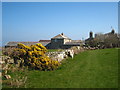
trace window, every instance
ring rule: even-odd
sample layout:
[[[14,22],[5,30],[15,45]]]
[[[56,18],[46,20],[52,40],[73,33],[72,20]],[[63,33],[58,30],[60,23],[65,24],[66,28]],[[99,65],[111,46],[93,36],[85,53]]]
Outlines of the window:
[[[55,42],[57,42],[57,39],[55,39]]]

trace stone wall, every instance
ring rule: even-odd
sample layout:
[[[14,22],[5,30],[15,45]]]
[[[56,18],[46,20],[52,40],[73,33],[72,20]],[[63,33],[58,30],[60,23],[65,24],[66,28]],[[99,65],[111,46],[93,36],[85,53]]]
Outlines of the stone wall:
[[[91,48],[93,47],[84,47],[78,46],[74,46],[69,49],[63,49],[62,51],[62,49],[55,52],[48,52],[45,54],[53,60],[56,60],[60,62],[65,59],[69,57],[73,58],[74,56],[75,55],[81,52],[88,50],[91,50],[100,49],[96,47]],[[10,58],[9,56],[0,56],[0,64],[6,63],[7,64],[11,64],[15,63],[15,60]],[[18,62],[20,61],[22,60],[18,60]]]
[[[95,47],[84,47],[78,46],[74,46],[69,49],[65,49],[61,51],[51,52],[47,52],[46,55],[53,60],[56,60],[60,62],[65,59],[69,57],[73,58],[74,56],[75,55],[81,52],[88,50],[94,50],[99,48]]]

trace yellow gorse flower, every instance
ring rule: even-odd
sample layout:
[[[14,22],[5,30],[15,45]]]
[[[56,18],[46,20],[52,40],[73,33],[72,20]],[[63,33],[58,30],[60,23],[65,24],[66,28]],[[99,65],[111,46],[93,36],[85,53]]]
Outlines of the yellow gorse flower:
[[[19,56],[22,55],[24,55],[20,58],[25,59],[29,60],[25,63],[29,63],[27,65],[31,68],[42,70],[52,70],[58,68],[59,64],[60,65],[58,61],[51,60],[48,56],[45,55],[45,54],[47,51],[46,47],[44,47],[41,43],[37,43],[36,45],[27,46],[23,44],[19,43],[17,46],[19,47],[16,49],[14,49],[20,53],[18,54]]]

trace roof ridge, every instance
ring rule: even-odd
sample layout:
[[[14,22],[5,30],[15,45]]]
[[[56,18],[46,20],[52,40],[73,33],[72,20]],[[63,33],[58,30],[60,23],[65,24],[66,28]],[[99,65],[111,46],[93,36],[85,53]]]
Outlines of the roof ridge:
[[[63,34],[59,34],[53,37],[52,39],[59,38],[66,38],[71,39],[69,38],[62,33]]]

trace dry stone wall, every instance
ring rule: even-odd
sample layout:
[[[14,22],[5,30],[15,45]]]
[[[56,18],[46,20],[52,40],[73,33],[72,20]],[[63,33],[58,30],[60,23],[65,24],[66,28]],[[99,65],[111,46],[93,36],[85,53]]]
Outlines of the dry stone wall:
[[[99,48],[95,47],[85,47],[77,46],[73,46],[75,47],[71,47],[70,49],[65,49],[61,51],[52,52],[48,52],[45,54],[53,60],[56,60],[60,62],[68,57],[69,57],[73,58],[74,56],[75,55],[81,52],[88,50],[94,50]]]

